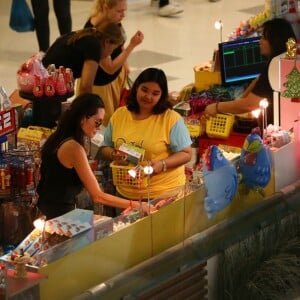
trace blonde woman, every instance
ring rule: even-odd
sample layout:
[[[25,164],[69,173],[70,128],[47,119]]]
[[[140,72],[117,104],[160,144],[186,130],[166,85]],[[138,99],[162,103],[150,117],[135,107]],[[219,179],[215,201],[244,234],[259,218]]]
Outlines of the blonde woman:
[[[107,126],[110,117],[115,110],[119,107],[121,94],[123,89],[125,86],[129,70],[127,63],[127,58],[137,45],[143,42],[144,36],[141,31],[137,31],[132,37],[127,47],[124,46],[124,44],[115,49],[110,56],[101,59],[99,65],[93,87],[93,92],[101,96],[105,104],[106,112],[103,122],[103,126]],[[111,23],[118,24],[123,32],[125,41],[126,34],[121,24],[121,22],[125,16],[127,8],[127,0],[95,0],[92,7],[90,16],[84,27],[86,28],[99,26],[99,24]],[[76,93],[78,94],[78,89]]]

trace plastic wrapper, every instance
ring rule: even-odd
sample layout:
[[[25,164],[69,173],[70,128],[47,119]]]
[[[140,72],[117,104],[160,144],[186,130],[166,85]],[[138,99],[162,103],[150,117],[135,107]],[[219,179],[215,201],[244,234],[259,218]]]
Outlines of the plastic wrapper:
[[[38,53],[32,56],[24,63],[21,66],[17,72],[17,80],[18,88],[22,91],[26,93],[32,93],[35,82],[35,76],[39,76],[39,77],[43,83],[48,76],[48,74],[47,69],[43,66],[42,61],[42,60],[44,53],[42,52],[38,52]]]

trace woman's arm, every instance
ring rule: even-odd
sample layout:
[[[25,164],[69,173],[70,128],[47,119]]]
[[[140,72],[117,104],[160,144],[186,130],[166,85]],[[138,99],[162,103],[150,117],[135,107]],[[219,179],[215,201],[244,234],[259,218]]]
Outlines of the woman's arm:
[[[191,146],[188,146],[180,151],[173,153],[163,160],[157,161],[153,161],[152,160],[151,165],[153,168],[154,173],[161,173],[164,169],[164,163],[166,169],[175,168],[180,166],[190,161],[192,156],[192,151]]]
[[[259,76],[253,80],[244,92],[242,96],[238,99],[232,101],[228,101],[211,104],[206,107],[204,112],[206,116],[214,116],[218,113],[224,113],[239,114],[248,113],[259,108],[259,103],[262,98],[261,96],[258,96],[252,92],[254,88],[257,84],[261,76]]]
[[[117,57],[112,60],[111,57],[108,57],[101,59],[99,65],[109,74],[113,74],[126,63],[127,59],[134,48],[138,45],[143,41],[144,37],[143,33],[141,31],[137,31],[133,36],[130,41],[129,45],[123,49],[123,50]]]
[[[96,203],[103,203],[101,204],[122,208],[126,208],[130,206],[131,203],[134,208],[139,208],[141,204],[137,201],[131,201],[127,200],[105,193],[100,189],[99,184],[96,179],[89,164],[84,148],[74,140],[69,140],[62,145],[58,151],[58,157],[61,163],[66,167],[74,167],[78,175],[93,201]],[[142,203],[142,208],[145,213],[149,213],[152,208],[153,207],[149,207],[147,203]]]
[[[250,94],[257,82],[259,77],[258,77],[253,80],[251,82],[246,89],[240,98],[242,98],[246,97]]]
[[[228,101],[216,103],[211,104],[207,106],[206,107],[204,112],[205,116],[214,116],[218,113],[223,113],[240,114],[250,112],[253,110],[259,109],[259,103],[262,99],[262,97],[256,95],[251,92],[245,97],[231,101]]]
[[[86,60],[84,62],[81,74],[81,77],[79,89],[79,94],[87,93],[91,93],[96,74],[98,67],[98,65],[96,61],[92,60]]]

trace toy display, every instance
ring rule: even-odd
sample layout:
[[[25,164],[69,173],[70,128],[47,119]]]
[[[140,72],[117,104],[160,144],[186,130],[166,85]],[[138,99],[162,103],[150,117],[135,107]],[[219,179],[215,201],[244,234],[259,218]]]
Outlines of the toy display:
[[[238,182],[237,170],[224,156],[220,150],[215,144],[209,147],[204,155],[203,161],[203,165],[204,183],[207,190],[207,194],[204,200],[205,209],[207,214],[208,218],[212,218],[217,212],[225,208],[232,200],[237,190]]]
[[[239,169],[242,175],[242,180],[249,189],[256,188],[262,188],[266,186],[269,182],[271,177],[271,173],[272,163],[271,156],[269,148],[264,145],[263,141],[258,132],[259,132],[256,127],[247,137],[244,143],[242,151],[239,162]]]
[[[42,63],[43,53],[39,52],[31,57],[24,63],[22,64],[20,68],[17,72],[17,80],[18,86],[22,95],[30,99],[36,97],[38,98],[43,96],[50,97],[57,95],[58,96],[69,96],[73,94],[74,90],[74,80],[71,68],[66,68],[62,66],[51,65],[46,69]]]

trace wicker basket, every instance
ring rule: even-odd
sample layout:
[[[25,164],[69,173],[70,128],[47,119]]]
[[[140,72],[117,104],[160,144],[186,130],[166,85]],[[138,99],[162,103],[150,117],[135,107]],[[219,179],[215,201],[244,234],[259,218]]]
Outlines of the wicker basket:
[[[206,125],[206,133],[208,137],[213,138],[225,139],[229,138],[234,122],[234,116],[232,115],[222,114],[218,114],[214,117],[211,117],[207,120]]]
[[[143,170],[139,171],[141,172],[140,179],[139,176],[133,177],[128,173],[128,171],[135,168],[135,166],[127,166],[117,165],[116,162],[113,162],[109,165],[112,169],[113,184],[116,186],[121,186],[146,188],[147,186],[147,178]]]

